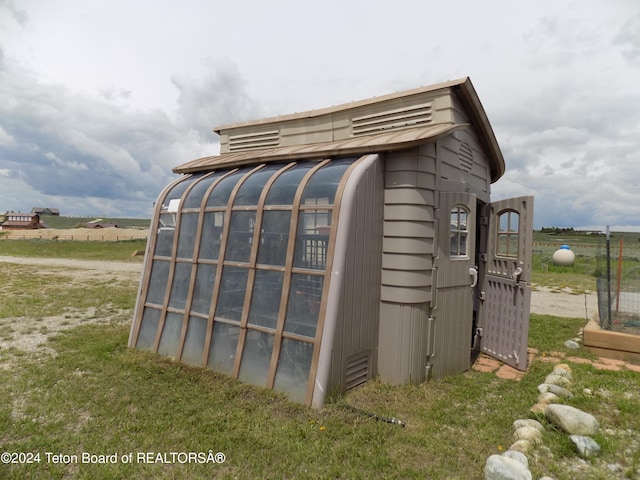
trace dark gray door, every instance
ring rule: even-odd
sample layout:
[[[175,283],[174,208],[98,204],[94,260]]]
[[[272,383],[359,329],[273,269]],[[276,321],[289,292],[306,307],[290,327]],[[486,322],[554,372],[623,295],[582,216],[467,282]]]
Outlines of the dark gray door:
[[[433,377],[437,378],[461,372],[470,368],[470,358],[473,317],[473,306],[478,275],[475,265],[476,227],[476,195],[456,192],[441,192],[440,197],[440,208],[436,211],[439,227],[438,245],[436,261],[436,289],[433,301],[433,316],[435,320],[433,349],[430,361]]]
[[[533,197],[518,197],[490,203],[483,207],[481,219],[481,234],[483,238],[479,259],[481,285],[479,293],[479,316],[478,325],[482,330],[481,351],[520,370],[526,370],[528,359],[527,350],[531,287],[531,263],[533,208]]]

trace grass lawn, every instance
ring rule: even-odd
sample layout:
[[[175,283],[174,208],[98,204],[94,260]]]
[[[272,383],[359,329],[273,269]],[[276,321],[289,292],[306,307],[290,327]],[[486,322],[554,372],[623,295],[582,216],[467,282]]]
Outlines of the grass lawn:
[[[390,386],[374,380],[340,398],[332,398],[320,412],[295,403],[270,391],[246,385],[211,371],[180,365],[164,357],[130,349],[126,346],[137,285],[119,283],[112,299],[98,295],[106,289],[98,280],[82,286],[69,283],[64,274],[44,277],[35,266],[2,265],[4,309],[0,309],[0,325],[7,330],[23,316],[51,315],[44,306],[16,309],[6,306],[17,294],[52,304],[56,313],[78,303],[79,288],[90,302],[80,306],[106,313],[115,307],[128,309],[126,314],[106,323],[82,325],[59,333],[46,342],[51,354],[30,355],[15,349],[9,352],[0,351],[0,452],[39,452],[39,463],[0,465],[0,478],[75,478],[98,479],[129,478],[177,479],[336,478],[378,478],[481,479],[487,456],[506,450],[513,443],[511,423],[518,418],[535,417],[528,409],[537,401],[537,388],[552,367],[538,359],[521,382],[500,379],[493,374],[473,371],[418,386]],[[640,385],[637,373],[600,371],[589,365],[575,364],[574,405],[596,415],[603,428],[639,429]],[[541,352],[566,351],[562,344],[583,326],[583,320],[531,315],[530,345]],[[529,459],[534,479],[546,474],[558,479],[571,478],[558,465],[575,454],[566,436],[549,427],[544,438],[552,453]],[[624,446],[622,438],[596,437],[603,449],[602,458],[614,464]],[[190,451],[206,461],[209,451],[225,453],[224,463],[189,463],[187,455]],[[406,427],[379,422],[346,406],[405,421]],[[625,468],[631,478],[640,473],[640,453]],[[82,463],[83,453],[101,461],[117,460],[113,463]],[[584,395],[583,388],[607,392],[607,396]],[[590,356],[580,351],[571,355]]]

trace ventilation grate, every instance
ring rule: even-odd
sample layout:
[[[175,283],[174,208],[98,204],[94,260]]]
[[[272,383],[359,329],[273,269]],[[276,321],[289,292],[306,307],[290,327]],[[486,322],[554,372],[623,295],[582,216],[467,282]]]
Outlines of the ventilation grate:
[[[370,351],[368,350],[348,357],[346,365],[346,376],[345,387],[347,391],[358,386],[366,382],[369,377],[369,369]]]
[[[354,136],[368,135],[395,129],[413,127],[430,123],[432,119],[432,104],[430,102],[421,104],[392,110],[388,110],[374,114],[357,117],[352,118],[352,131]]]
[[[234,135],[229,136],[229,151],[239,151],[263,148],[268,147],[278,146],[280,142],[279,130],[274,130],[272,131]]]
[[[473,151],[471,147],[466,143],[462,142],[459,147],[459,157],[460,167],[463,171],[467,173],[471,171],[474,162],[473,159]]]

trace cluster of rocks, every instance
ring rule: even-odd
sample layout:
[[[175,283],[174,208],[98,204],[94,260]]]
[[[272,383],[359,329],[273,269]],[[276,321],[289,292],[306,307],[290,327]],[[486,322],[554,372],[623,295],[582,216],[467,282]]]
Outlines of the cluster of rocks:
[[[572,383],[572,372],[569,366],[565,364],[558,364],[538,388],[539,394],[537,403],[531,408],[532,413],[543,414],[548,422],[567,434],[574,445],[579,456],[583,458],[588,458],[598,455],[601,447],[591,438],[599,431],[599,424],[596,418],[590,414],[569,405],[558,403],[572,398],[573,394],[569,389]],[[514,442],[509,449],[503,455],[491,455],[488,459],[485,466],[485,480],[532,480],[532,475],[529,469],[527,454],[533,446],[542,443],[545,428],[538,420],[528,419],[520,419],[513,422],[514,434]],[[543,477],[539,480],[553,480],[548,477]]]

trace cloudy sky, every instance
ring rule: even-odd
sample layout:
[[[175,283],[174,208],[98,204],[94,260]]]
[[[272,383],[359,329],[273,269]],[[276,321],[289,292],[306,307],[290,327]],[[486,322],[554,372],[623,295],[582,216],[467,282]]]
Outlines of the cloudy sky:
[[[231,122],[314,109],[467,76],[471,78],[488,115],[504,155],[507,174],[492,187],[494,199],[535,194],[535,226],[626,226],[640,229],[640,3],[636,0],[517,1],[349,0],[298,1],[114,0],[105,3],[76,0],[0,0],[0,210],[29,211],[34,206],[55,207],[66,215],[149,217],[157,195],[174,177],[171,167],[218,151],[218,140],[211,127]]]

